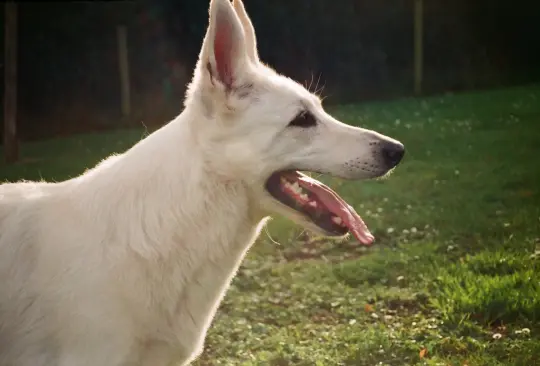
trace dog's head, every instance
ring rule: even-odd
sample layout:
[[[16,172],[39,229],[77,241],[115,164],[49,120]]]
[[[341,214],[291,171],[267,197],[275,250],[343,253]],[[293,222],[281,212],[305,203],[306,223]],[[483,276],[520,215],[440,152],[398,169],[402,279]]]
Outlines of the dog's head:
[[[404,146],[397,141],[370,130],[350,126],[338,121],[324,111],[319,98],[294,81],[277,73],[259,60],[255,31],[241,0],[210,0],[209,24],[193,79],[186,96],[186,106],[202,117],[197,129],[200,135],[199,142],[213,164],[212,169],[228,179],[241,179],[249,186],[257,201],[266,209],[276,211],[313,230],[332,236],[343,236],[349,229],[361,241],[368,244],[373,238],[356,212],[328,187],[298,172],[302,170],[328,174],[346,179],[369,179],[385,175],[400,162],[404,154]]]

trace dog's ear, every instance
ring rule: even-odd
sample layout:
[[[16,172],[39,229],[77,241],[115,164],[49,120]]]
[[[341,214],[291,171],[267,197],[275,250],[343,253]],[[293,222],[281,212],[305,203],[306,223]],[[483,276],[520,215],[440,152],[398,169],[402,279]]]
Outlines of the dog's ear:
[[[240,20],[230,1],[231,0],[211,0],[209,12],[209,26],[203,44],[199,60],[199,67],[202,68],[201,72],[206,72],[212,84],[219,83],[224,86],[225,90],[231,90],[237,81],[241,76],[242,71],[249,61],[246,45],[246,37]]]
[[[236,12],[242,23],[245,35],[246,43],[246,52],[253,62],[257,62],[259,59],[257,48],[256,36],[254,27],[247,13],[242,0],[233,0],[233,5]]]

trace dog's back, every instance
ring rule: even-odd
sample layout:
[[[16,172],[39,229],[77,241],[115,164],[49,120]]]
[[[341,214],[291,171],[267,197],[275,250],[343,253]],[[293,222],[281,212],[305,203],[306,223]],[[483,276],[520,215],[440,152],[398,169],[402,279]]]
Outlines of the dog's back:
[[[46,352],[42,349],[33,349],[33,345],[44,345],[52,342],[52,335],[39,332],[48,329],[42,325],[46,318],[42,307],[36,307],[38,294],[34,291],[32,283],[38,261],[40,251],[47,249],[39,247],[39,226],[41,208],[45,202],[44,197],[51,184],[30,182],[21,182],[0,185],[0,327],[0,364],[4,365],[11,362],[26,364],[44,365],[52,363],[52,354],[54,347],[48,347]]]
[[[122,323],[125,308],[119,309],[118,295],[115,300],[109,300],[115,296],[114,281],[103,258],[103,239],[98,229],[88,230],[88,224],[77,205],[77,193],[71,194],[76,180],[59,183],[44,183],[24,182],[0,185],[0,365],[19,365],[30,366],[106,364],[108,358],[114,351],[97,354],[92,347],[92,342],[107,342],[107,329],[118,328],[118,333],[131,330]],[[98,324],[102,338],[96,340],[97,333],[89,333],[88,324]],[[123,361],[130,359],[124,353],[116,352]],[[90,353],[83,357],[80,348]],[[115,347],[114,341],[110,341],[110,348]],[[121,364],[112,359],[111,364]]]

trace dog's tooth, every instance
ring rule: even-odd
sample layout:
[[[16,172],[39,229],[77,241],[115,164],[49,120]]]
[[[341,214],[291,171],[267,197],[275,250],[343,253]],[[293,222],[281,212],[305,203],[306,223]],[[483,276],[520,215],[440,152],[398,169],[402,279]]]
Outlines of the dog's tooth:
[[[309,198],[307,194],[301,194],[300,197],[302,200],[307,201],[308,201]]]
[[[332,221],[338,225],[342,225],[343,222],[341,218],[336,216],[333,216],[332,219]]]
[[[308,205],[315,208],[317,207],[317,202],[315,201],[310,201],[309,200]]]
[[[283,177],[281,177],[280,180],[281,184],[286,187],[290,185],[288,181]]]
[[[298,182],[294,182],[291,187],[292,187],[293,190],[297,193],[301,193],[302,191],[301,187],[299,186]]]

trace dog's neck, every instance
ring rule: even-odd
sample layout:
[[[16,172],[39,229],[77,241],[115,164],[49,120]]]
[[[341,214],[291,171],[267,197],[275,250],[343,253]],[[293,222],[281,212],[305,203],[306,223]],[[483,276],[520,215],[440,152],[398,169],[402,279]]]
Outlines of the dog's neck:
[[[213,122],[203,118],[195,119],[192,111],[188,108],[174,120],[142,140],[125,153],[105,160],[94,169],[75,180],[77,188],[92,191],[80,196],[89,197],[89,201],[82,203],[83,207],[91,208],[95,220],[101,220],[101,226],[113,231],[117,237],[138,252],[147,256],[164,256],[183,240],[191,240],[182,235],[178,238],[177,233],[197,232],[234,237],[233,233],[217,233],[209,229],[208,217],[218,222],[226,222],[232,226],[229,230],[235,230],[234,226],[248,224],[256,227],[263,217],[250,203],[249,191],[243,181],[220,175],[209,163],[209,158],[204,154],[205,142],[197,125]],[[214,226],[223,228],[222,224]]]
[[[101,231],[95,235],[105,242],[107,266],[121,281],[120,288],[141,328],[142,337],[163,339],[181,349],[190,350],[198,348],[222,297],[251,245],[260,232],[265,220],[253,207],[246,184],[240,180],[231,180],[213,172],[206,162],[207,158],[200,149],[202,141],[193,135],[194,123],[206,122],[193,120],[188,110],[173,121],[144,139],[124,154],[109,158],[92,170],[68,183],[72,185],[71,198],[79,208],[79,213],[92,222],[90,226]],[[185,343],[176,337],[190,331],[196,332],[186,340],[197,344]],[[144,275],[145,288],[135,292],[127,290],[139,286]]]

